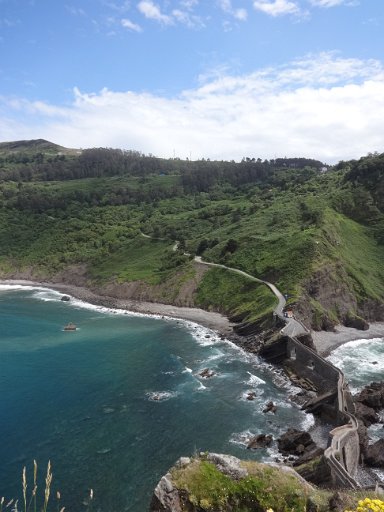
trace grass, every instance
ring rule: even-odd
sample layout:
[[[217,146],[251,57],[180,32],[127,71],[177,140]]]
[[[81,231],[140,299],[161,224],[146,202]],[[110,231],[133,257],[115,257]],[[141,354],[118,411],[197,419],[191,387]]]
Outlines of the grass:
[[[93,280],[100,281],[105,281],[109,279],[113,276],[118,282],[135,281],[143,281],[149,284],[156,284],[162,281],[166,272],[166,267],[167,261],[171,260],[173,256],[171,241],[167,241],[144,238],[139,236],[126,244],[121,248],[113,252],[109,257],[94,265],[90,273]]]
[[[235,480],[219,471],[215,465],[205,460],[195,459],[187,468],[172,470],[172,479],[178,488],[186,490],[193,505],[206,511],[223,510],[234,510],[238,512],[265,511],[271,508],[275,512],[283,512],[302,511],[306,509],[307,500],[311,493],[310,486],[305,485],[292,475],[270,466],[250,461],[242,463],[248,471],[248,476]],[[325,510],[325,499],[323,499],[321,510]],[[318,502],[318,492],[315,498]]]
[[[252,461],[241,461],[241,467],[247,470],[247,476],[239,479],[234,479],[218,470],[216,466],[202,456],[194,458],[186,467],[172,469],[171,473],[173,482],[178,489],[184,491],[188,498],[187,504],[181,510],[190,510],[188,501],[192,503],[196,510],[209,511],[264,512],[270,510],[274,512],[304,512],[310,508],[319,512],[330,512],[329,500],[335,491],[315,488],[297,477],[292,473],[273,466]],[[360,491],[338,490],[344,505],[344,510],[351,510],[355,509],[359,512],[371,512],[384,510],[384,502],[379,500],[374,491],[364,490]],[[374,505],[378,508],[369,508]],[[363,504],[359,503],[364,500]]]
[[[243,276],[224,269],[212,269],[205,273],[199,285],[196,296],[196,301],[199,306],[206,309],[211,308],[228,315],[239,317],[246,321],[253,322],[263,318],[266,314],[271,314],[273,309],[277,304],[277,299],[267,286],[252,281]]]

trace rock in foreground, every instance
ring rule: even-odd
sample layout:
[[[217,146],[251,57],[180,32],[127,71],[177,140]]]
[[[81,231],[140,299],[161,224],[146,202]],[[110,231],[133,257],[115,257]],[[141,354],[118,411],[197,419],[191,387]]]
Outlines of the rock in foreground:
[[[244,511],[265,510],[271,508],[275,511],[290,510],[305,510],[313,499],[318,499],[318,493],[291,468],[283,466],[278,467],[273,465],[262,464],[254,461],[242,461],[233,456],[209,453],[193,458],[181,458],[171,470],[160,480],[154,492],[150,507],[150,512],[199,512],[209,510],[231,511],[240,510]]]

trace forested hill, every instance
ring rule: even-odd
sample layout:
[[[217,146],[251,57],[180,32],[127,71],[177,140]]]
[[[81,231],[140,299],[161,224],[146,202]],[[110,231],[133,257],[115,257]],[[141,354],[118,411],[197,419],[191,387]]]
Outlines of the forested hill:
[[[329,328],[338,321],[364,324],[363,320],[384,319],[384,248],[383,155],[375,154],[329,168],[317,160],[304,158],[279,158],[270,161],[246,156],[241,162],[198,160],[162,159],[136,152],[104,148],[69,150],[43,140],[0,144],[0,266],[2,277],[26,277],[71,282],[121,296],[191,306],[196,305],[224,312],[246,323],[257,322],[271,311],[275,300],[268,289],[222,270],[208,270],[193,262],[193,254],[203,255],[204,259],[229,265],[274,282],[283,290],[304,320],[316,328]],[[179,243],[178,249],[173,251],[176,239]]]

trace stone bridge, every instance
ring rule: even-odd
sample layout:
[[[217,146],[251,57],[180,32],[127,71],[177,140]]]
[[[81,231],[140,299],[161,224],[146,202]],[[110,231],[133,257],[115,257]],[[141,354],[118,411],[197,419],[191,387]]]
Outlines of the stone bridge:
[[[351,394],[343,373],[339,369],[323,358],[312,349],[304,345],[296,338],[287,337],[287,357],[296,369],[299,375],[304,373],[315,384],[319,391],[318,397],[314,401],[315,407],[321,405],[326,408],[326,413],[338,426],[329,432],[329,438],[328,447],[324,454],[327,463],[330,468],[333,480],[335,485],[356,489],[361,487],[355,478],[359,462],[360,456],[358,429],[358,422],[354,415],[355,409]]]

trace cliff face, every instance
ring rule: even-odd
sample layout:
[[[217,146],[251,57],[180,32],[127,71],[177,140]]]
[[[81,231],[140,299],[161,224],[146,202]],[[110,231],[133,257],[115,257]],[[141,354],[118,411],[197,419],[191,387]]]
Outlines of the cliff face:
[[[345,269],[340,264],[324,266],[316,270],[304,284],[302,294],[297,304],[297,313],[306,325],[310,326],[315,330],[332,330],[337,323],[363,330],[368,329],[368,322],[384,321],[384,301],[373,298],[360,298],[349,282]]]
[[[90,276],[86,265],[70,265],[64,271],[51,275],[46,274],[31,267],[22,270],[3,273],[1,277],[5,279],[15,279],[35,281],[39,282],[46,281],[53,283],[78,286],[87,288],[96,294],[111,297],[117,299],[123,299],[146,302],[157,302],[163,304],[170,304],[175,306],[190,307],[196,307],[194,296],[199,283],[204,275],[209,269],[202,265],[194,264],[193,270],[190,274],[176,273],[160,284],[149,284],[141,280],[126,282],[120,282],[114,279],[111,279],[103,283],[96,283]]]
[[[251,511],[266,510],[271,507],[275,510],[304,510],[309,506],[322,500],[319,493],[290,468],[282,466],[278,468],[271,465],[261,464],[254,461],[242,461],[232,456],[209,453],[193,458],[181,458],[167,474],[163,476],[155,489],[150,506],[150,512],[200,512],[208,510],[235,511],[233,510]]]

